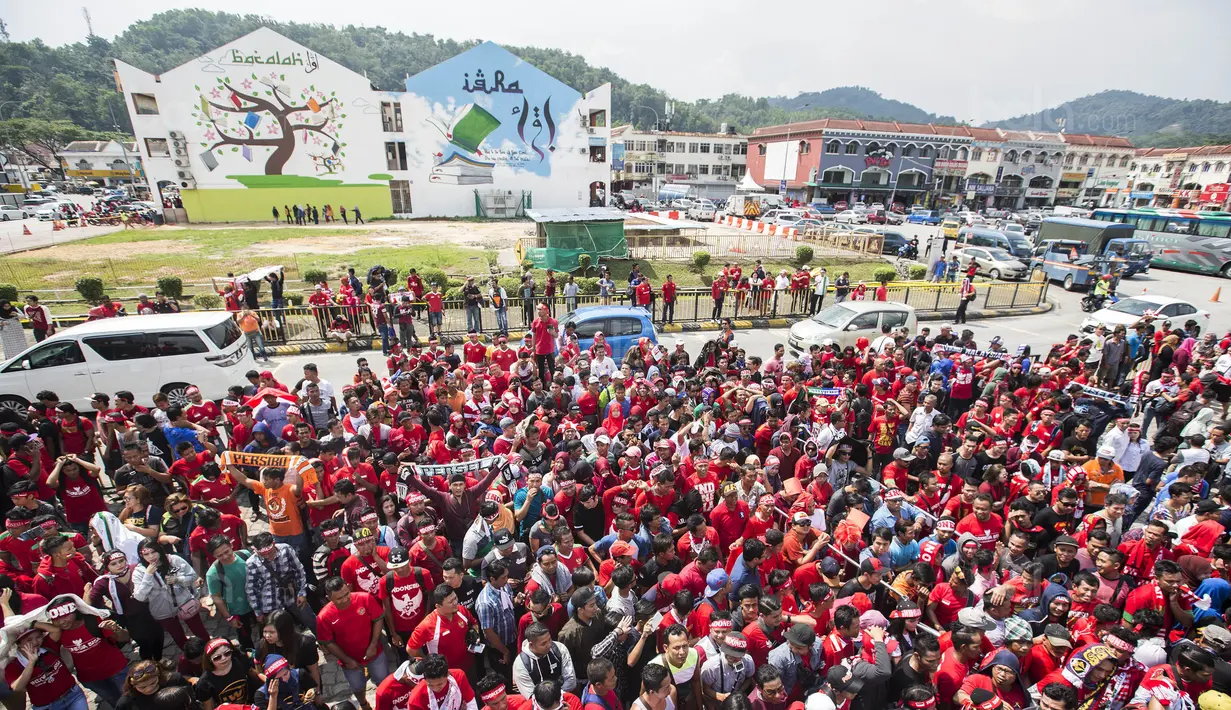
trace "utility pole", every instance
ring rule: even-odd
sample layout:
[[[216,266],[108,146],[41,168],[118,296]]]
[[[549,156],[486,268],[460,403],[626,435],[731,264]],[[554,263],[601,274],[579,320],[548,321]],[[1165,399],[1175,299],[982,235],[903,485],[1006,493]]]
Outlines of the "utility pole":
[[[95,36],[92,25],[92,19],[88,7],[83,6],[82,11],[87,27],[87,37],[91,37]]]

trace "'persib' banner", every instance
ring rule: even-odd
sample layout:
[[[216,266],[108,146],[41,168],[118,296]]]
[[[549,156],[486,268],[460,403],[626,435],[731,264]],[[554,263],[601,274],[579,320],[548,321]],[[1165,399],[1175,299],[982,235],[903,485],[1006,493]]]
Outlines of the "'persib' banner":
[[[410,486],[405,482],[410,478],[417,475],[422,478],[429,478],[437,476],[447,479],[455,473],[476,473],[507,464],[507,458],[503,456],[490,456],[470,461],[445,464],[424,465],[410,464],[401,467],[398,472],[398,480],[396,487],[398,497],[404,501],[410,492]]]

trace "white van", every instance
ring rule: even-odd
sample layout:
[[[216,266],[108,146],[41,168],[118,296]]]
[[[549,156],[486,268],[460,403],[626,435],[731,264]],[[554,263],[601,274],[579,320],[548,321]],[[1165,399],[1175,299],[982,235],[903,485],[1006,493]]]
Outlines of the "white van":
[[[206,399],[222,400],[229,386],[246,382],[244,374],[256,366],[245,336],[229,313],[205,312],[118,317],[92,321],[60,331],[0,365],[0,407],[23,412],[41,390],[50,390],[85,413],[89,411],[92,394],[99,392],[133,391],[137,403],[148,407],[155,392],[167,393],[173,403],[185,402],[184,391],[189,385],[197,385]]]

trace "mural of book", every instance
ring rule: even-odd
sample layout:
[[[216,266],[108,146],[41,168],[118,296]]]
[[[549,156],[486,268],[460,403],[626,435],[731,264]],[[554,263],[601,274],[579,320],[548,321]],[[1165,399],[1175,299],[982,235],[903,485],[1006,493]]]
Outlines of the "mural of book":
[[[496,167],[494,163],[477,161],[454,152],[433,168],[430,178],[431,182],[441,184],[469,185],[480,184],[490,184],[494,182],[492,171]]]
[[[444,134],[450,142],[468,152],[479,154],[479,149],[484,139],[500,126],[500,121],[492,113],[477,105],[472,103],[463,106],[453,118],[450,125],[440,125],[438,121],[430,119]]]

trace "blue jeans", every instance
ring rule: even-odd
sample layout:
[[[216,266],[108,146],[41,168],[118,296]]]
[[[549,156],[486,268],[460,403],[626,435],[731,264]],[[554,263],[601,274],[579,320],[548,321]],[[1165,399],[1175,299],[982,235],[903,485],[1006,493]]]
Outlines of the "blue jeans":
[[[466,306],[467,329],[482,333],[482,325],[481,310],[479,306]]]
[[[83,690],[79,685],[74,685],[73,689],[52,703],[44,706],[34,706],[34,710],[89,710],[89,705]]]
[[[495,311],[498,333],[506,335],[508,334],[508,323],[507,308],[497,308]]]
[[[378,655],[366,665],[367,674],[365,676],[365,666],[357,669],[342,669],[345,678],[355,697],[364,698],[366,693],[367,676],[370,676],[373,686],[377,686],[389,675],[388,660],[382,647]]]
[[[92,691],[101,699],[110,704],[113,708],[117,706],[119,699],[123,693],[127,669],[107,679],[92,681],[81,681],[84,686]]]
[[[259,329],[258,330],[247,334],[248,341],[255,357],[259,347],[260,359],[269,359],[265,347],[265,343],[263,335]]]
[[[380,325],[379,328],[382,346],[382,354],[387,355],[389,354],[390,340],[396,338],[391,325]]]

